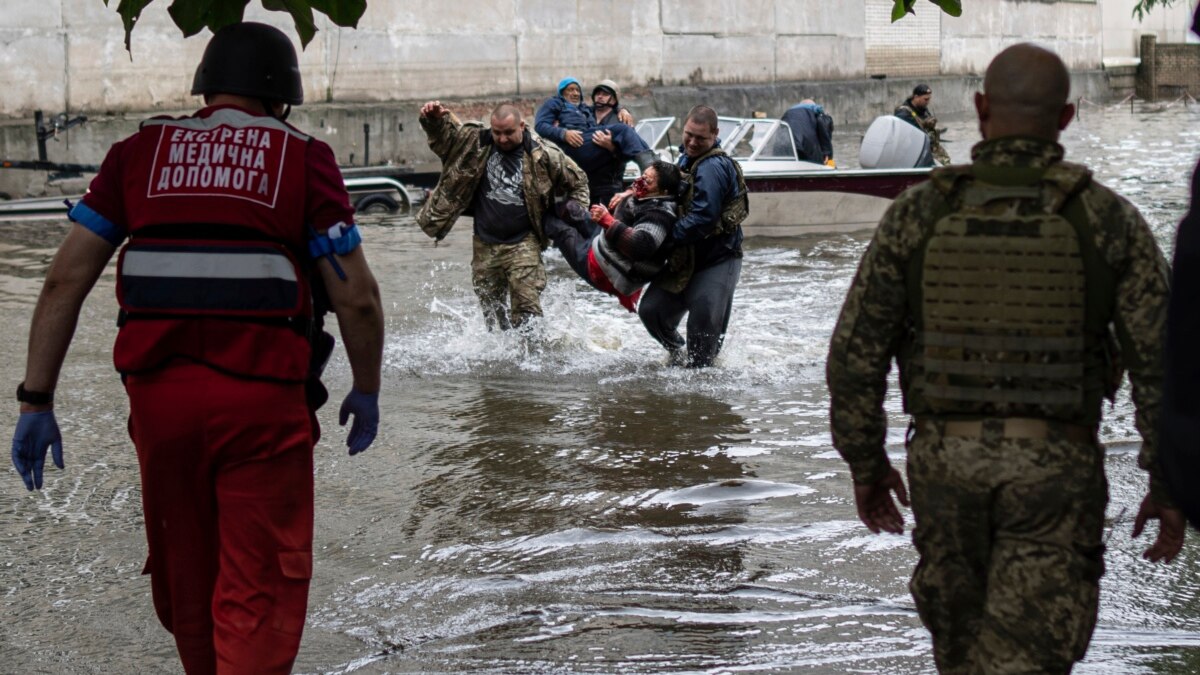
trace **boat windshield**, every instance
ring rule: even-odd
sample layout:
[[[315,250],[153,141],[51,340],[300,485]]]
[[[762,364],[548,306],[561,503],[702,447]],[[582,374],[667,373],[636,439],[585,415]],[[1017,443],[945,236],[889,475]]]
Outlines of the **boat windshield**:
[[[742,124],[744,120],[740,118],[718,116],[718,138],[721,142],[723,146],[726,145],[729,138]]]
[[[736,159],[795,159],[790,136],[787,130],[774,120],[757,120],[746,122],[730,140],[727,152]]]
[[[649,147],[654,148],[662,141],[668,131],[675,121],[675,117],[666,117],[662,118],[650,118],[639,121],[636,126],[636,130],[638,134]]]

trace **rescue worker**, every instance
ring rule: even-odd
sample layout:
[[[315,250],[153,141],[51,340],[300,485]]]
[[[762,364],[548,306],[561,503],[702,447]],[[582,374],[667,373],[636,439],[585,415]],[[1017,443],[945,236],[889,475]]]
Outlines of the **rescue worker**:
[[[930,150],[939,164],[944,165],[950,165],[949,155],[941,144],[940,132],[937,128],[937,118],[933,116],[928,107],[932,97],[932,91],[928,84],[918,84],[914,89],[912,95],[895,109],[894,115],[926,133],[930,140]]]
[[[642,170],[656,159],[653,152],[632,126],[620,121],[600,126],[593,108],[582,101],[582,89],[578,80],[568,76],[559,82],[557,95],[546,100],[538,110],[535,119],[535,131],[541,136],[554,142],[586,172],[590,180],[606,180],[615,161],[622,165],[633,160]]]
[[[32,320],[25,380],[17,389],[22,411],[13,440],[13,460],[28,489],[41,488],[46,448],[52,446],[55,465],[63,467],[62,446],[53,408],[56,381],[84,300],[117,247],[125,243],[117,264],[117,295],[121,309],[114,358],[130,400],[129,430],[139,459],[153,601],[159,620],[173,635],[186,673],[288,673],[299,648],[312,566],[313,508],[313,449],[320,432],[306,393],[324,392],[315,379],[333,339],[320,331],[313,290],[322,286],[338,321],[353,373],[353,387],[340,408],[341,423],[355,417],[347,442],[351,456],[368,448],[376,435],[384,323],[377,286],[364,258],[346,191],[330,147],[282,121],[304,97],[295,51],[285,34],[265,24],[243,23],[221,28],[208,44],[194,78],[192,93],[204,95],[205,107],[190,117],[155,117],[111,148],[88,192],[69,212],[74,224],[51,263]]]
[[[685,118],[679,164],[684,176],[678,203],[680,217],[672,231],[673,250],[664,269],[645,291],[638,308],[639,317],[653,338],[668,350],[670,364],[697,367],[710,367],[719,354],[731,315],[733,295],[740,277],[743,234],[741,224],[749,213],[748,191],[739,164],[723,152],[718,141],[718,115],[709,106],[697,105]],[[686,341],[679,333],[678,328],[685,312],[688,316]]]
[[[1172,270],[1172,291],[1167,326],[1162,422],[1161,457],[1165,478],[1171,489],[1172,497],[1177,501],[1193,527],[1200,529],[1200,495],[1195,488],[1196,479],[1200,476],[1200,396],[1196,393],[1200,385],[1200,361],[1195,348],[1200,335],[1200,317],[1189,304],[1200,290],[1200,218],[1200,162],[1192,174],[1190,209],[1178,227]],[[1200,5],[1194,11],[1192,32],[1200,38]]]
[[[415,217],[423,232],[439,241],[447,235],[461,214],[474,215],[472,282],[489,328],[506,329],[524,324],[530,318],[543,315],[539,297],[547,282],[541,253],[550,243],[542,228],[543,215],[553,209],[557,198],[566,197],[588,203],[587,177],[581,169],[553,144],[546,143],[527,131],[520,110],[511,104],[501,104],[492,111],[489,129],[478,122],[462,122],[438,101],[429,101],[421,107],[420,122],[433,152],[442,160],[443,170],[437,185]]]
[[[562,219],[548,213],[544,225],[546,232],[574,271],[596,289],[616,296],[623,307],[634,313],[643,287],[660,272],[665,263],[666,251],[670,244],[670,234],[677,219],[675,196],[680,185],[681,173],[675,165],[658,159],[635,181],[631,198],[621,200],[613,215],[604,205],[593,204],[589,213],[574,202],[566,202]]]
[[[589,189],[592,205],[607,205],[615,194],[624,189],[624,177],[627,160],[621,155],[613,141],[612,130],[602,128],[593,132],[592,139],[596,146],[610,152],[611,156],[606,165],[588,173],[589,181]],[[633,127],[636,122],[632,115],[619,103],[620,89],[613,80],[601,80],[592,90],[592,107],[597,125],[603,127],[620,123]]]
[[[833,120],[812,98],[806,98],[796,105],[788,109],[781,118],[789,126],[796,150],[797,159],[804,161],[835,167],[832,144]]]
[[[972,148],[973,163],[934,170],[929,181],[904,192],[885,213],[858,269],[834,332],[827,363],[833,445],[850,466],[859,517],[871,531],[903,532],[903,518],[891,495],[908,504],[904,483],[884,449],[887,421],[883,405],[891,359],[898,360],[906,413],[912,415],[907,445],[915,544],[920,555],[910,586],[921,619],[932,634],[935,662],[942,673],[1066,673],[1084,656],[1096,621],[1104,547],[1102,536],[1107,495],[1103,449],[1096,439],[1103,398],[1115,394],[1121,376],[1114,363],[1117,342],[1130,377],[1137,427],[1143,439],[1138,464],[1149,472],[1149,490],[1134,522],[1136,537],[1149,519],[1161,519],[1158,535],[1143,557],[1170,562],[1183,547],[1184,521],[1166,494],[1155,459],[1162,372],[1161,348],[1168,292],[1164,261],[1146,222],[1131,204],[1094,180],[1085,167],[1065,162],[1057,138],[1073,117],[1067,69],[1054,53],[1027,43],[1005,49],[991,63],[975,102],[984,141]]]

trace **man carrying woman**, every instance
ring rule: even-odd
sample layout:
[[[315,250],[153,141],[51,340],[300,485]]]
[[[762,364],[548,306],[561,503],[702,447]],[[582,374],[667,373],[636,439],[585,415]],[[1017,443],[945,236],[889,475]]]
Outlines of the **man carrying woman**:
[[[615,160],[622,165],[632,159],[643,171],[655,158],[654,153],[632,127],[622,122],[601,125],[597,123],[595,109],[583,102],[581,85],[576,78],[568,77],[558,82],[557,95],[547,100],[538,110],[535,119],[535,129],[539,136],[553,141],[585,171],[591,183],[594,176],[598,180],[609,175]]]

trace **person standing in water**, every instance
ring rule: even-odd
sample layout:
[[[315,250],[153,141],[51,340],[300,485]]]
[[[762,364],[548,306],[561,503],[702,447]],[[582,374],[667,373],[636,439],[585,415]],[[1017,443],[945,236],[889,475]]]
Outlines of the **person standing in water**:
[[[74,224],[51,263],[32,318],[25,379],[16,389],[21,412],[13,439],[13,462],[29,490],[41,488],[47,448],[59,468],[65,467],[53,401],[59,374],[85,299],[118,246],[123,246],[116,271],[120,311],[114,360],[130,399],[129,431],[139,460],[153,604],[163,626],[172,633],[186,673],[288,673],[295,659],[304,625],[312,564],[314,479],[312,450],[321,433],[314,413],[326,396],[317,379],[333,340],[319,329],[323,295],[337,316],[353,375],[353,388],[341,404],[340,423],[355,419],[346,443],[352,456],[371,446],[379,423],[383,317],[378,287],[365,259],[349,199],[330,147],[283,121],[304,96],[295,50],[285,34],[265,24],[239,23],[220,29],[210,40],[194,77],[192,93],[204,95],[205,107],[190,117],[155,117],[110,149],[87,194],[69,212]]]
[[[901,194],[883,217],[862,260],[834,330],[827,363],[833,445],[849,465],[859,518],[873,532],[903,532],[903,518],[892,496],[908,505],[906,486],[885,452],[887,418],[883,406],[891,360],[898,361],[906,411],[912,416],[906,444],[915,528],[912,538],[921,557],[909,584],[919,615],[932,635],[935,661],[940,673],[1067,673],[1085,654],[1097,620],[1107,493],[1104,450],[1097,439],[1103,399],[1114,395],[1120,383],[1113,335],[1127,366],[1142,446],[1138,464],[1148,472],[1148,490],[1134,522],[1135,538],[1150,520],[1160,520],[1158,535],[1143,557],[1169,563],[1184,545],[1184,518],[1168,496],[1156,459],[1162,378],[1162,346],[1168,295],[1165,261],[1146,222],[1132,205],[1094,180],[1086,167],[1065,162],[1058,135],[1073,119],[1068,72],[1057,54],[1028,43],[1004,49],[989,65],[975,104],[984,141],[972,148],[973,164],[934,169],[929,180]]]
[[[489,328],[510,329],[542,315],[540,296],[547,283],[541,252],[550,244],[542,227],[544,214],[551,212],[557,200],[568,197],[582,203],[588,202],[587,175],[557,147],[528,132],[520,110],[511,104],[501,104],[493,110],[486,130],[480,122],[462,122],[437,100],[422,105],[420,121],[433,151],[442,161],[443,170],[436,186],[415,217],[418,224],[426,234],[438,240],[446,236],[461,214],[471,211],[474,223],[472,282]]]

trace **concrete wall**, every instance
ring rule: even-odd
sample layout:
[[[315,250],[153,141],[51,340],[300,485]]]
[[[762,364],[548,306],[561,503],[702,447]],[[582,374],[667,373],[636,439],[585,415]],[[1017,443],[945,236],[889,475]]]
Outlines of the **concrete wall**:
[[[1138,45],[1141,34],[1154,34],[1160,43],[1179,43],[1197,40],[1189,32],[1195,0],[1176,0],[1174,5],[1169,7],[1157,7],[1147,15],[1142,23],[1132,16],[1132,10],[1138,0],[1100,0],[1102,13],[1103,55],[1106,59],[1135,58],[1139,56]]]
[[[930,84],[934,92],[933,109],[940,117],[971,114],[973,93],[982,86],[979,76],[939,76],[935,77],[800,81],[771,84],[657,86],[635,89],[625,96],[627,104],[639,118],[658,116],[682,117],[691,106],[702,102],[712,106],[722,115],[749,116],[757,110],[774,119],[802,98],[811,97],[821,102],[833,117],[839,130],[867,124],[877,116],[891,113],[895,105],[907,97],[918,80]],[[438,165],[417,122],[420,100],[383,104],[312,104],[295,109],[291,122],[332,146],[340,165],[362,165],[365,154],[363,124],[370,124],[370,163],[391,163],[421,170],[436,170]],[[91,117],[84,126],[71,129],[61,140],[47,144],[50,161],[99,164],[112,143],[136,131],[143,114],[118,114]],[[86,187],[86,180],[48,181],[46,172],[0,170],[0,191],[15,197],[81,193]],[[31,120],[0,121],[0,157],[31,159],[37,155]],[[1071,98],[1081,97],[1102,102],[1109,88],[1103,71],[1073,72]],[[475,98],[444,100],[463,119],[481,119],[499,99]],[[518,103],[529,114],[541,101],[540,97],[519,98]],[[677,129],[670,138],[679,141]]]
[[[1073,70],[1091,69],[1100,62],[1100,9],[1094,0],[969,0],[962,19],[945,16],[931,3],[918,3],[917,14],[892,25],[887,19],[891,0],[465,0],[432,4],[419,0],[372,0],[357,29],[341,29],[318,16],[319,33],[301,56],[307,101],[384,102],[422,99],[546,95],[565,74],[590,83],[607,76],[627,86],[708,86],[720,84],[768,84],[807,80],[844,80],[879,74],[891,77],[977,74],[1001,46],[1030,38],[1059,50]],[[192,74],[208,37],[207,32],[184,40],[169,19],[166,0],[151,3],[134,31],[132,60],[123,45],[123,30],[114,6],[97,0],[2,0],[0,39],[0,116],[27,117],[35,110],[85,112],[175,110],[195,106],[188,93]],[[252,0],[246,18],[269,21],[293,34],[288,15],[264,11],[257,0]]]
[[[1102,59],[1101,40],[1101,12],[1095,0],[1047,2],[1035,0],[994,0],[965,3],[962,17],[942,17],[942,33],[941,68],[943,73],[970,73],[983,74],[992,57],[1003,48],[1019,42],[1034,42],[1057,52],[1072,70],[1084,70],[1098,68]]]

